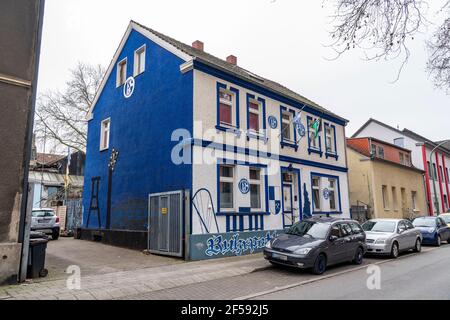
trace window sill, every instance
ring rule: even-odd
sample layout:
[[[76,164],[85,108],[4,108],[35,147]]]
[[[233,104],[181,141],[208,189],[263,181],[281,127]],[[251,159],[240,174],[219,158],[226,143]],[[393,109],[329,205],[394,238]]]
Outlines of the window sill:
[[[323,156],[323,152],[319,149],[316,149],[310,148],[308,150],[309,155],[311,155],[313,153],[320,155],[321,158]]]
[[[335,158],[336,160],[336,162],[339,158],[339,156],[335,153],[328,153],[327,151],[326,156],[327,160],[329,158]]]
[[[272,213],[268,212],[261,211],[255,212],[257,211],[247,212],[230,212],[227,211],[223,212],[219,212],[218,211],[217,216],[240,216],[265,215],[269,215]]]
[[[229,126],[218,125],[215,127],[217,131],[227,132],[235,134],[238,137],[240,137],[242,133],[242,131],[235,127]]]
[[[99,150],[100,152],[101,153],[109,150],[109,146],[108,148],[101,149]]]
[[[293,142],[289,142],[281,141],[281,147],[284,148],[286,147],[295,149],[296,153],[297,152],[299,147],[298,144],[297,144]]]
[[[247,132],[246,137],[247,135],[247,140],[253,139],[262,140],[266,145],[268,142],[268,137],[265,136],[261,134],[254,132]]]
[[[313,212],[313,215],[340,215],[344,213],[341,211],[336,211],[324,212],[320,211],[317,211]]]

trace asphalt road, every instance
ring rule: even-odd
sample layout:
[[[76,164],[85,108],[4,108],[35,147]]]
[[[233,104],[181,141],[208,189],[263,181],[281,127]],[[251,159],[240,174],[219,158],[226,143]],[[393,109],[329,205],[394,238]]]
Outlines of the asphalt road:
[[[246,275],[214,280],[145,294],[140,294],[126,297],[125,299],[164,300],[201,300],[205,299],[220,300],[252,300],[263,299],[272,300],[281,299],[285,300],[334,299],[450,299],[450,245],[445,244],[440,248],[424,247],[421,254],[406,253],[396,260],[392,260],[388,258],[372,257],[365,258],[364,265],[360,266],[345,264],[329,268],[323,276],[315,276],[307,271],[287,268],[269,267],[265,270],[251,273]],[[369,267],[374,265],[381,268],[381,290],[369,290],[366,285],[368,277],[367,271]]]
[[[254,299],[277,300],[309,300],[314,299],[331,300],[351,300],[366,299],[370,300],[385,299],[390,300],[415,299],[424,300],[428,299],[441,300],[450,300],[450,245],[446,244],[439,248],[425,248],[425,252],[415,255],[403,255],[400,259],[381,262],[377,265],[380,269],[380,284],[379,289],[369,289],[367,285],[370,276],[370,283],[372,288],[376,287],[372,272],[369,276],[367,267],[366,268],[319,280],[284,290],[279,290],[266,294],[254,294]]]

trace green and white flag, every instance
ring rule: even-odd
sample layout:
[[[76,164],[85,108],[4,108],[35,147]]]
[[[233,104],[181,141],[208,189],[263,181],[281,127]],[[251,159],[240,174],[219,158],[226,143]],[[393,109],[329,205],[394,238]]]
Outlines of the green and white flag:
[[[310,126],[314,133],[314,137],[317,138],[322,129],[322,120],[320,119],[316,119]]]

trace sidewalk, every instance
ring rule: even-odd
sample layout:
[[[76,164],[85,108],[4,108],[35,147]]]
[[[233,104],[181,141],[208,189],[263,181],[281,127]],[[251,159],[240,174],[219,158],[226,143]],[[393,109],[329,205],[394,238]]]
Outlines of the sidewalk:
[[[53,280],[10,286],[0,287],[0,300],[16,299],[21,300],[100,300],[124,298],[128,296],[159,291],[197,283],[243,275],[268,268],[270,264],[263,259],[262,253],[248,256],[225,258],[221,259],[145,268],[133,270],[95,275],[81,276],[81,290],[71,290],[67,289],[66,279]]]

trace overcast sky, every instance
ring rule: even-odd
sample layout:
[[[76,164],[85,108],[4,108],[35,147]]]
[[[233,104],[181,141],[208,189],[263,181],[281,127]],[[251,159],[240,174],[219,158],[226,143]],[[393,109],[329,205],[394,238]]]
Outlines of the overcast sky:
[[[435,140],[450,139],[450,96],[434,88],[425,71],[427,55],[423,40],[429,38],[432,26],[410,44],[412,56],[399,81],[393,84],[401,61],[387,62],[368,62],[361,60],[362,53],[356,51],[335,61],[327,61],[334,53],[324,45],[330,42],[328,35],[331,9],[325,0],[325,8],[320,0],[309,1],[277,0],[234,0],[222,1],[206,0],[202,1],[170,0],[159,1],[145,0],[47,0],[44,27],[39,80],[39,91],[64,87],[70,69],[79,61],[108,66],[131,19],[188,44],[198,39],[205,43],[205,51],[222,58],[232,54],[237,56],[239,65],[255,73],[280,83],[314,101],[350,121],[346,132],[349,137],[370,117],[400,128],[406,127]]]

